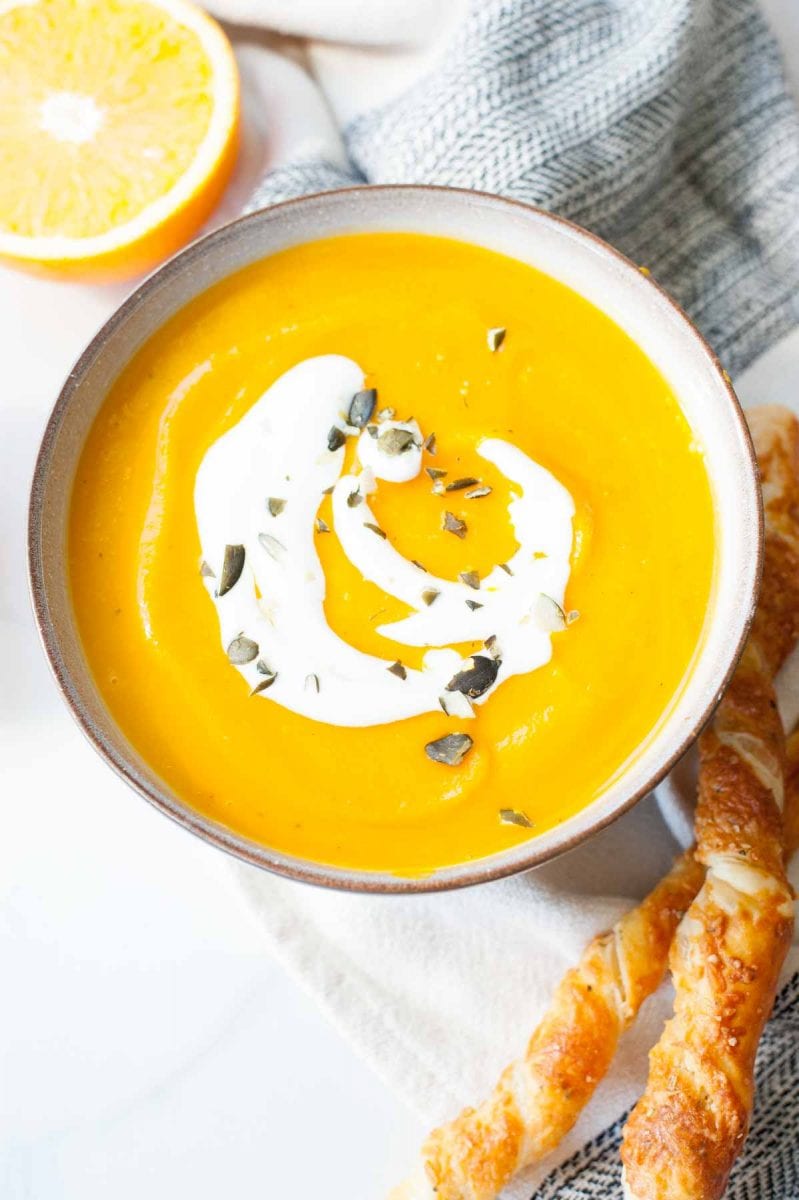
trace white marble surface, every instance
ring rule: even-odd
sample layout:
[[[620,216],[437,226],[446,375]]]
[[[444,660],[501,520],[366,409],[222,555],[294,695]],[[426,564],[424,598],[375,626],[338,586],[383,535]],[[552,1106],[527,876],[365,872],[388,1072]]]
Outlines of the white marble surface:
[[[122,295],[122,291],[47,284],[0,270],[0,792],[4,822],[0,854],[0,1192],[1,1200],[151,1200],[277,1197],[287,1200],[321,1194],[328,1200],[379,1197],[407,1160],[421,1128],[321,1018],[295,984],[263,953],[257,929],[231,886],[221,856],[170,824],[117,781],[80,737],[55,692],[37,644],[26,595],[24,537],[27,490],[38,439],[55,394],[75,355]],[[752,371],[742,385],[744,399],[781,399],[799,387],[799,336],[795,336]],[[793,79],[799,88],[799,2],[768,0],[765,5],[782,40]]]

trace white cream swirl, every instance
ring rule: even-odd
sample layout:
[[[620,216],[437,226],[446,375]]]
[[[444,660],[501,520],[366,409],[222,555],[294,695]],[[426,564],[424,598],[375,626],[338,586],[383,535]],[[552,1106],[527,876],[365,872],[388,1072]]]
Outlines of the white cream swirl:
[[[491,648],[499,664],[495,681],[473,703],[483,703],[508,676],[533,671],[551,658],[551,612],[558,613],[568,581],[574,507],[570,494],[551,474],[510,443],[497,438],[483,439],[477,451],[517,485],[508,510],[519,548],[506,565],[511,573],[496,566],[475,591],[464,582],[434,577],[400,555],[390,543],[367,526],[376,524],[367,499],[383,479],[398,487],[420,471],[422,434],[415,422],[380,422],[379,430],[407,430],[408,449],[397,455],[381,453],[379,439],[346,424],[352,396],[364,388],[364,374],[354,361],[332,354],[303,361],[275,382],[237,424],[210,446],[202,462],[195,483],[195,509],[203,559],[215,573],[204,580],[216,607],[224,650],[242,635],[247,641],[234,666],[263,696],[299,714],[337,726],[362,726],[389,723],[440,708],[442,697],[448,710],[469,717],[472,703],[446,685],[467,664],[451,646],[455,643],[496,639]],[[412,614],[377,630],[397,643],[427,648],[421,671],[407,667],[404,679],[386,669],[394,662],[356,650],[331,630],[323,613],[326,583],[315,545],[315,521],[323,493],[332,488],[334,535],[362,576],[412,607]],[[347,436],[359,436],[360,473],[341,476],[345,448],[328,449],[329,432],[334,426]],[[218,596],[226,546],[243,546],[245,563],[236,584]],[[359,503],[347,503],[353,491],[361,496]],[[431,591],[438,593],[433,603],[424,602]]]

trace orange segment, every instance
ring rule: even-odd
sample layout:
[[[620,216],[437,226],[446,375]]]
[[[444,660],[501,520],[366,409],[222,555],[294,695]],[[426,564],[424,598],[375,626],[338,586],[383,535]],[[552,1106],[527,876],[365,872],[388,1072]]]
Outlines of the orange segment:
[[[227,181],[234,162],[238,127],[238,81],[231,48],[219,26],[186,0],[34,0],[0,7],[0,254],[23,265],[48,267],[75,275],[130,274],[150,266],[185,243],[211,211]]]

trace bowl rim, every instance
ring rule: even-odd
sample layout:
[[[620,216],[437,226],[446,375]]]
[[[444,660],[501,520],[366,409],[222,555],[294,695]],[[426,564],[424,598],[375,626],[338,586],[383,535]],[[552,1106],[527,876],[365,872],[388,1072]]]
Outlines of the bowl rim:
[[[551,846],[536,849],[537,837],[513,846],[517,856],[507,862],[506,852],[445,867],[431,875],[405,876],[320,863],[274,850],[207,817],[176,795],[176,805],[139,773],[131,761],[118,752],[92,718],[62,654],[49,607],[42,549],[42,516],[48,469],[63,419],[86,374],[103,345],[149,297],[151,291],[201,260],[209,247],[239,236],[239,230],[282,211],[333,197],[349,196],[352,200],[377,193],[453,194],[521,210],[589,241],[605,255],[644,278],[687,330],[726,394],[748,466],[757,479],[757,461],[747,422],[729,376],[711,346],[673,297],[641,267],[601,237],[570,220],[526,202],[475,189],[426,184],[361,184],[297,196],[242,215],[198,238],[143,279],[102,324],[71,367],[48,418],[38,450],[30,490],[27,537],[29,590],[38,634],[61,697],[89,743],[118,776],[159,811],[196,836],[244,862],[286,878],[339,891],[367,894],[419,894],[454,890],[513,876],[561,856],[610,825],[654,790],[693,743],[713,713],[741,657],[754,616],[763,568],[764,532],[762,502],[758,487],[753,540],[754,564],[752,592],[737,641],[730,651],[727,669],[701,712],[692,717],[672,754],[648,779],[608,811]],[[117,724],[103,702],[107,718]]]

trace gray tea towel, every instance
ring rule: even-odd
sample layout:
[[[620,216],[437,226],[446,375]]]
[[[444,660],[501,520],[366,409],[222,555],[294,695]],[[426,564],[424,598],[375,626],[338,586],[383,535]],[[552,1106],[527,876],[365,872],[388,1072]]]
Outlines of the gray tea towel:
[[[352,114],[343,131],[348,161],[302,158],[270,174],[256,190],[249,207],[353,183],[430,183],[481,189],[529,202],[567,217],[599,234],[650,270],[687,310],[733,374],[799,320],[799,118],[785,83],[775,42],[754,0],[474,0],[425,74],[384,103]]]

